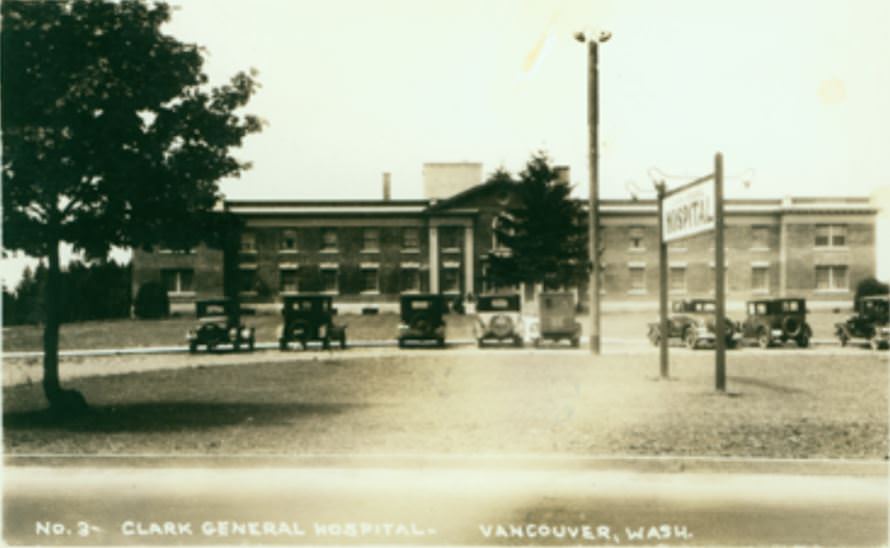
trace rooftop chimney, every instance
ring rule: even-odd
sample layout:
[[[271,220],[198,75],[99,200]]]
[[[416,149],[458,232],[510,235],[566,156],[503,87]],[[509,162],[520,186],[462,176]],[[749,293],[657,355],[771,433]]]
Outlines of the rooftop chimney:
[[[391,173],[387,172],[383,172],[383,201],[390,201],[391,197]]]
[[[554,171],[558,182],[570,185],[570,170],[569,166],[555,166]]]

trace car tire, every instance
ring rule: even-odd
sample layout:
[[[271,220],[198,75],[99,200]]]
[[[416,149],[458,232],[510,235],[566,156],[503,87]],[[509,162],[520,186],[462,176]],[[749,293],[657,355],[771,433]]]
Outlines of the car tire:
[[[580,339],[578,338],[572,338],[570,342],[571,342],[571,346],[574,348],[578,348],[580,345]]]
[[[237,340],[233,342],[233,349],[235,352],[239,352],[241,348],[241,344],[239,340]]]
[[[771,346],[772,342],[770,338],[769,334],[764,331],[759,334],[757,340],[758,346],[762,349],[767,349]]]
[[[346,336],[345,332],[340,335],[339,340],[340,349],[345,351],[346,347]]]
[[[255,338],[252,336],[248,341],[248,351],[253,352],[255,348]]]
[[[810,340],[808,336],[804,334],[797,338],[796,342],[797,342],[798,347],[803,348],[808,348],[810,343]]]
[[[514,346],[518,348],[522,348],[524,346],[524,342],[522,338],[520,337],[515,337],[514,340]]]
[[[479,338],[476,340],[477,344],[477,348],[479,348],[479,349],[483,348],[483,339],[481,338]]]
[[[190,354],[193,354],[197,352],[197,343],[195,342],[190,342],[189,345],[188,349]]]
[[[437,347],[442,348],[446,347],[445,346],[445,342],[444,338],[438,338],[437,337],[436,342]]]
[[[404,339],[400,338],[397,340],[398,348],[402,349],[405,348],[405,343]]]
[[[286,351],[288,348],[288,342],[283,338],[279,340],[279,350],[282,351]]]
[[[842,333],[838,335],[838,337],[839,343],[841,347],[846,347],[849,339],[844,333]]]
[[[330,342],[330,338],[327,336],[325,336],[322,341],[322,346],[323,350],[330,350],[331,346]]]

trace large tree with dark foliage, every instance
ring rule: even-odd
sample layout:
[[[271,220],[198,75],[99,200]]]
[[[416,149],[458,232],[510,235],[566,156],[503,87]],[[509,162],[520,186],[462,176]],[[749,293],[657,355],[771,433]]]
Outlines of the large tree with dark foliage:
[[[37,2],[10,0],[2,2],[2,107],[3,247],[46,259],[44,358],[43,389],[52,410],[71,411],[87,407],[83,398],[77,391],[61,389],[58,368],[58,345],[62,298],[59,246],[65,241],[92,257],[106,256],[111,245],[147,247],[160,243],[173,248],[189,248],[221,225],[211,211],[219,197],[218,180],[237,175],[248,166],[229,154],[247,135],[262,128],[258,118],[240,113],[257,87],[253,74],[239,73],[226,84],[212,89],[204,72],[202,52],[198,45],[183,43],[161,31],[172,11],[165,3],[82,1]]]
[[[538,283],[549,289],[565,288],[575,286],[587,275],[590,266],[586,244],[586,217],[579,202],[571,198],[571,185],[559,180],[557,171],[545,153],[535,153],[514,183],[520,204],[501,213],[495,231],[498,238],[510,251],[509,255],[493,253],[490,258],[490,281],[497,286]],[[491,177],[504,182],[509,181],[509,175],[500,170]]]

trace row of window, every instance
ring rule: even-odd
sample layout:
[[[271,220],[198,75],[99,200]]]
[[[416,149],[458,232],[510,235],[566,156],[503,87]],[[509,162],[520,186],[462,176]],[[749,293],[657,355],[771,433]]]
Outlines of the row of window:
[[[815,269],[815,289],[821,291],[844,291],[849,290],[848,265],[817,265]],[[770,271],[768,265],[752,265],[750,273],[750,291],[768,293],[769,289]],[[630,265],[628,269],[629,293],[646,293],[646,266]],[[669,291],[676,293],[687,292],[687,268],[683,266],[670,266],[669,271]],[[724,285],[728,288],[728,281],[729,269],[725,269]]]
[[[277,248],[282,252],[297,252],[300,248],[298,229],[280,229]],[[444,249],[460,249],[460,229],[456,227],[439,227],[439,246]],[[401,249],[415,251],[420,249],[420,229],[416,227],[401,227],[400,232]],[[339,228],[329,227],[320,229],[321,238],[320,251],[325,252],[336,252],[339,248]],[[363,228],[361,251],[372,252],[378,252],[380,248],[380,228]],[[257,249],[256,236],[254,232],[246,231],[241,234],[240,249],[241,253],[255,253]]]
[[[335,266],[323,266],[319,268],[320,284],[317,290],[325,293],[340,294],[340,269]],[[402,266],[399,272],[399,291],[404,293],[421,292],[421,269],[417,267],[408,267]],[[370,294],[380,293],[380,269],[376,267],[361,267],[361,280],[358,292]],[[445,293],[460,293],[460,269],[456,267],[445,267],[441,270],[440,283],[440,290]],[[279,293],[296,293],[300,291],[299,275],[297,268],[279,269]],[[255,292],[257,284],[256,269],[241,269],[239,277],[241,291],[246,293]]]
[[[814,232],[814,248],[843,248],[847,246],[847,226],[839,224],[831,225],[816,225]],[[770,233],[771,227],[767,225],[755,225],[751,227],[750,244],[750,249],[770,249]],[[629,237],[629,249],[635,251],[645,251],[644,228],[639,226],[629,227],[628,233]],[[672,248],[685,246],[682,242],[678,244],[672,244]]]

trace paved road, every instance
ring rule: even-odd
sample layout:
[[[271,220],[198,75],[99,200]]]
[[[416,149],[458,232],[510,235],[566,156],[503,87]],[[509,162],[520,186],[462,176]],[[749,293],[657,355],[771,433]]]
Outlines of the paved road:
[[[753,545],[885,545],[887,541],[887,475],[883,463],[824,463],[723,461],[706,467],[695,461],[600,461],[548,462],[538,466],[514,462],[405,462],[350,464],[334,460],[332,465],[255,464],[188,461],[160,468],[128,461],[94,464],[14,464],[6,468],[4,505],[5,541],[11,544],[71,545],[86,544],[438,544],[652,545],[656,544]]]

